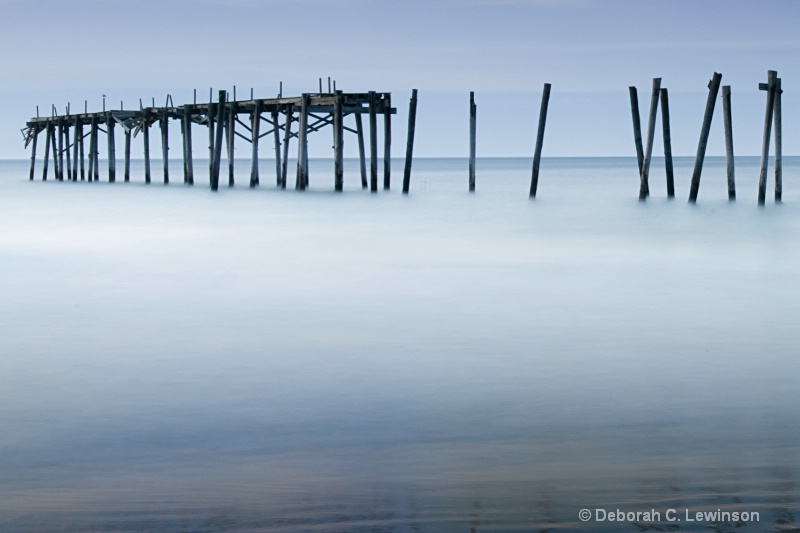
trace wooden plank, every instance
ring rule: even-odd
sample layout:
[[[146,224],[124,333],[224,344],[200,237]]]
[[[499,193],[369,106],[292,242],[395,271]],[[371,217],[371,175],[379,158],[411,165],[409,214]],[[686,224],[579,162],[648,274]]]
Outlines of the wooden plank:
[[[308,178],[307,159],[307,137],[308,115],[308,106],[309,98],[307,94],[303,94],[300,111],[299,124],[298,150],[296,183],[295,188],[298,190],[305,190]]]
[[[551,84],[545,82],[543,90],[538,123],[537,134],[533,163],[531,184],[529,193],[529,197],[535,198],[537,191],[542,148],[548,107],[551,88]]]
[[[469,134],[470,138],[469,165],[469,191],[474,193],[475,189],[476,168],[475,170],[476,158],[476,106],[474,96],[474,92],[470,92],[470,126]]]
[[[384,152],[383,156],[384,168],[384,177],[383,190],[390,190],[391,160],[391,96],[387,92],[384,96],[383,104],[384,114],[383,112],[384,122]]]
[[[642,143],[642,138],[637,89],[635,86],[630,86],[629,91],[634,134],[635,145],[637,156],[637,166],[638,174],[641,175],[643,165],[644,153]]]
[[[211,189],[215,191],[218,190],[221,159],[221,153],[222,147],[225,112],[226,95],[226,91],[220,90],[218,94],[218,99],[216,119],[217,126],[215,131],[214,150],[212,184]]]
[[[402,193],[405,194],[409,194],[413,152],[413,148],[415,132],[415,124],[417,104],[417,89],[412,89],[411,98],[409,104],[408,124],[407,141]]]
[[[370,143],[370,190],[373,194],[377,192],[378,171],[377,152],[377,127],[376,104],[376,93],[373,91],[369,91],[369,111]]]
[[[343,97],[340,90],[336,95],[337,96],[334,107],[333,119],[334,125],[334,161],[335,191],[343,191],[343,174],[344,170],[343,163],[343,146],[344,142],[343,117],[342,111]]]
[[[159,122],[161,134],[162,146],[162,160],[164,180],[164,184],[169,184],[169,163],[168,159],[169,143],[169,131],[168,122],[169,118],[166,111],[162,111],[162,115]]]
[[[355,114],[356,130],[359,154],[360,171],[361,177],[362,189],[367,189],[367,174],[365,156],[365,151],[362,120],[361,118],[361,114]]]
[[[31,148],[30,176],[29,177],[30,181],[34,181],[35,168],[36,154],[37,142],[38,138],[39,130],[38,126],[34,126],[32,131]]]
[[[734,155],[732,128],[731,88],[731,86],[727,85],[722,87],[723,114],[725,135],[726,160],[726,164],[728,191],[728,196],[729,200],[735,200],[736,196],[735,189],[735,178]]]
[[[715,72],[709,84],[709,91],[697,152],[691,183],[689,202],[694,204],[697,198],[702,170],[713,113],[720,86],[722,75]]]
[[[115,122],[109,113],[106,118],[107,132],[107,142],[108,164],[108,178],[110,183],[115,182],[116,173],[115,154],[115,137],[114,133],[115,129]]]
[[[47,180],[48,168],[50,154],[51,134],[50,136],[51,128],[51,123],[48,121],[45,126],[45,150],[43,164],[43,169],[42,180],[45,181]]]
[[[132,135],[130,130],[126,130],[124,133],[124,182],[130,182],[130,160],[131,138]]]
[[[259,134],[261,119],[261,102],[256,102],[255,108],[251,114],[251,173],[249,185],[252,189],[260,184],[259,170],[258,153]]]
[[[761,158],[759,182],[758,201],[758,205],[765,205],[767,178],[770,137],[774,112],[775,88],[777,76],[777,72],[770,70],[768,73],[768,81],[766,85],[767,97],[766,110],[763,134],[762,151]]]
[[[284,112],[285,116],[284,131],[283,156],[282,161],[280,189],[286,189],[288,166],[288,157],[290,144],[290,140],[292,135],[291,129],[293,121],[293,112],[294,106],[291,104],[287,104]]]
[[[282,166],[281,147],[279,121],[279,112],[277,108],[272,110],[271,114],[273,126],[272,130],[273,134],[275,156],[276,186],[280,187],[282,176]]]
[[[653,147],[657,113],[660,96],[660,90],[661,78],[654,78],[652,84],[651,100],[648,118],[647,142],[640,176],[640,185],[639,200],[645,200],[649,195],[649,171]]]
[[[672,199],[675,195],[674,182],[674,173],[671,142],[670,120],[669,109],[669,101],[667,88],[662,88],[660,92],[662,127],[662,134],[664,147],[665,165],[666,172],[667,194],[668,198]]]
[[[774,110],[775,153],[775,202],[780,203],[782,200],[782,137],[781,96],[782,92],[781,85],[781,78],[776,78],[775,83]]]

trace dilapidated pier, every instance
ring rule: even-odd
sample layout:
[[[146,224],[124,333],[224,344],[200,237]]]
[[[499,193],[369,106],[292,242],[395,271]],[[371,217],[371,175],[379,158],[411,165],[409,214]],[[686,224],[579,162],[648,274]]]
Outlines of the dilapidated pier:
[[[209,184],[212,191],[219,188],[223,145],[227,154],[228,186],[234,186],[234,147],[236,136],[250,144],[250,188],[260,185],[259,142],[264,137],[271,138],[274,150],[276,186],[284,190],[287,184],[289,152],[292,139],[297,140],[297,164],[295,188],[303,191],[309,184],[308,155],[308,136],[330,125],[333,131],[334,189],[341,192],[344,180],[343,150],[345,131],[356,135],[359,153],[361,185],[365,190],[368,186],[365,141],[365,128],[369,136],[369,189],[377,193],[379,176],[378,121],[380,116],[383,122],[383,189],[390,189],[391,117],[397,110],[391,106],[391,93],[382,92],[348,93],[334,89],[324,93],[320,81],[320,91],[299,96],[256,99],[237,100],[234,89],[233,99],[225,90],[218,91],[216,100],[211,92],[207,103],[198,103],[195,95],[194,103],[175,106],[169,96],[163,107],[151,106],[133,110],[122,109],[80,113],[59,115],[54,110],[50,116],[32,118],[23,130],[26,146],[31,145],[30,180],[35,179],[38,137],[43,133],[45,142],[41,178],[47,180],[51,156],[55,180],[99,181],[99,141],[101,134],[107,137],[108,182],[117,180],[116,125],[124,132],[124,181],[130,181],[131,139],[141,133],[143,137],[144,179],[147,184],[152,180],[150,153],[151,126],[159,124],[164,183],[169,183],[169,121],[179,121],[182,139],[183,181],[190,186],[194,184],[192,125],[205,126],[208,136]],[[405,167],[410,170],[414,134],[410,134]],[[355,118],[352,127],[344,125],[349,114]],[[411,109],[416,110],[416,90],[412,94]],[[413,132],[414,113],[409,115],[409,126]],[[368,125],[364,127],[361,115],[367,115]]]

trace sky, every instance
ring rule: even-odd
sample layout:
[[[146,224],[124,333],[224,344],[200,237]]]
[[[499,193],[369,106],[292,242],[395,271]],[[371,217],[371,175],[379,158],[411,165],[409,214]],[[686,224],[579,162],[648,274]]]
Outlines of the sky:
[[[723,85],[732,85],[734,144],[737,155],[760,154],[766,94],[757,90],[770,68],[779,71],[783,87],[784,154],[800,154],[794,126],[800,119],[800,101],[793,95],[800,71],[799,1],[793,0],[758,1],[678,0],[427,0],[223,0],[0,0],[0,125],[0,158],[26,158],[20,130],[37,109],[45,115],[54,103],[63,114],[68,101],[73,109],[101,110],[104,93],[109,107],[138,108],[139,99],[161,103],[171,93],[176,104],[192,101],[194,88],[206,100],[209,88],[234,90],[239,96],[274,97],[282,81],[284,96],[317,91],[319,77],[333,77],[342,91],[390,91],[398,113],[393,122],[394,156],[402,156],[410,89],[419,89],[415,155],[465,157],[468,153],[469,91],[476,92],[479,157],[532,156],[543,83],[553,84],[543,156],[634,156],[628,85],[638,86],[642,114],[645,118],[652,78],[659,77],[670,92],[673,150],[676,155],[695,155],[711,74],[721,71]],[[718,104],[709,142],[709,155],[724,155],[721,108]],[[330,157],[330,136],[310,137],[310,156]],[[355,143],[345,138],[345,156],[355,156]]]

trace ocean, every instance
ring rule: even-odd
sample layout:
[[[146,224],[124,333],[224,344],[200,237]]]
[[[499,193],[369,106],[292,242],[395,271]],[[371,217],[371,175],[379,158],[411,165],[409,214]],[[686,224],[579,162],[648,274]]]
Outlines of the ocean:
[[[530,158],[478,159],[476,193],[467,192],[467,159],[415,159],[409,196],[401,195],[402,159],[393,160],[392,191],[361,191],[357,160],[345,160],[345,192],[333,193],[333,160],[312,159],[309,191],[277,190],[272,160],[261,160],[261,187],[250,190],[248,161],[237,161],[236,187],[209,191],[204,161],[197,160],[195,187],[183,185],[181,161],[172,161],[170,186],[160,184],[160,162],[153,161],[154,184],[144,185],[141,160],[133,162],[131,183],[108,183],[102,161],[100,183],[64,182],[46,181],[28,181],[29,161],[0,161],[0,532],[201,532],[766,531],[798,531],[800,527],[800,297],[800,158],[784,158],[784,203],[756,206],[759,158],[737,157],[737,202],[728,202],[724,158],[708,157],[696,206],[686,203],[694,158],[675,158],[677,200],[667,200],[662,159],[653,159],[649,200],[639,203],[636,158],[543,158],[537,199],[529,200]]]

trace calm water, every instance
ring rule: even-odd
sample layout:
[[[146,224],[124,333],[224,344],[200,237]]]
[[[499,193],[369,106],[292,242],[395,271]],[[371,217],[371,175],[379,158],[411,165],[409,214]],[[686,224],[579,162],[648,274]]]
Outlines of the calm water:
[[[479,160],[477,194],[467,194],[466,160],[416,160],[410,196],[400,195],[401,161],[394,168],[394,191],[372,195],[361,191],[355,161],[347,161],[344,194],[333,194],[332,161],[312,161],[310,192],[275,191],[271,161],[262,162],[262,188],[247,189],[247,162],[238,163],[237,187],[213,194],[203,185],[185,187],[176,161],[170,186],[142,184],[141,162],[134,162],[132,184],[28,182],[26,160],[0,164],[0,531],[296,532],[307,531],[797,531],[800,526],[800,327],[800,158],[784,161],[784,204],[756,207],[758,159],[737,160],[738,202],[727,203],[723,159],[708,158],[697,206],[686,205],[692,159],[676,161],[677,201],[666,201],[662,161],[654,160],[650,202],[639,204],[635,159],[544,159],[537,201],[528,201],[529,159]],[[659,510],[663,523],[581,521],[577,514],[582,509]],[[759,522],[685,522],[684,510],[759,512]],[[664,520],[667,509],[675,509],[682,522]]]

